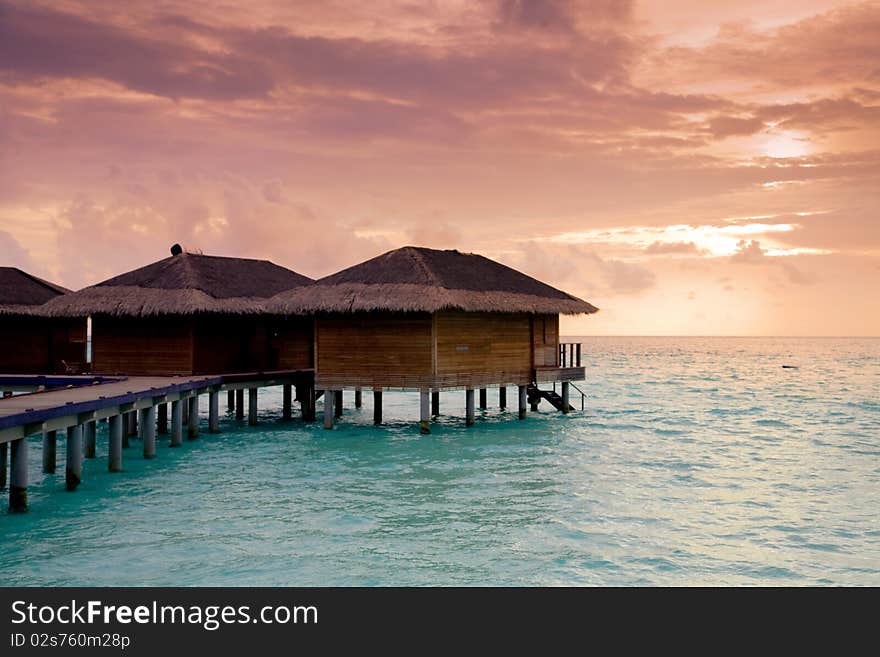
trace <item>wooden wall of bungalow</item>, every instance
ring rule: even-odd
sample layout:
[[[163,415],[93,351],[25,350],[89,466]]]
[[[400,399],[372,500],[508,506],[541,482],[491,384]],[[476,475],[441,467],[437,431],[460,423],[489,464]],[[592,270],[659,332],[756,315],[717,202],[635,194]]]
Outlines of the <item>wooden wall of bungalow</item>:
[[[154,317],[121,317],[99,316],[92,318],[92,371],[101,374],[121,373],[132,375],[178,375],[312,369],[313,323],[311,319],[294,319],[283,323],[270,318],[256,316],[196,315],[192,316],[170,315]]]
[[[503,313],[443,311],[435,313],[397,313],[385,312],[319,315],[315,320],[316,386],[320,388],[354,387],[391,388],[462,388],[504,384],[523,385],[532,381],[534,367],[551,367],[557,364],[559,338],[558,315],[534,315],[523,313]]]
[[[85,366],[87,333],[85,319],[52,319],[30,316],[5,315],[0,317],[0,373],[40,374],[65,373],[65,363],[75,369],[80,369]]]

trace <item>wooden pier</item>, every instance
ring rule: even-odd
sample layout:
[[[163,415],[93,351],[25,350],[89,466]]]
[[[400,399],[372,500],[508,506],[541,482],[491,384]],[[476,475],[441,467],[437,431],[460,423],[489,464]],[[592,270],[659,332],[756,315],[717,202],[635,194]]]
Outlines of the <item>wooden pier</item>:
[[[9,507],[12,512],[26,511],[27,504],[28,470],[28,436],[43,435],[43,471],[52,474],[56,466],[57,431],[65,432],[67,442],[65,476],[66,490],[75,491],[82,478],[82,458],[94,458],[96,422],[107,419],[109,426],[108,471],[121,472],[123,442],[136,421],[142,441],[144,458],[156,457],[156,434],[166,428],[157,421],[157,413],[167,418],[167,405],[171,405],[170,446],[182,445],[184,420],[187,419],[187,438],[197,438],[199,431],[198,398],[208,394],[208,431],[219,432],[219,396],[222,391],[249,392],[249,424],[257,424],[258,388],[284,385],[284,417],[290,417],[291,386],[312,390],[314,376],[311,370],[286,371],[199,376],[163,377],[96,377],[61,377],[0,375],[0,390],[41,390],[33,393],[2,397],[0,401],[0,489],[6,485],[7,463],[9,459]],[[304,401],[304,412],[310,406]],[[303,395],[308,400],[315,396]]]

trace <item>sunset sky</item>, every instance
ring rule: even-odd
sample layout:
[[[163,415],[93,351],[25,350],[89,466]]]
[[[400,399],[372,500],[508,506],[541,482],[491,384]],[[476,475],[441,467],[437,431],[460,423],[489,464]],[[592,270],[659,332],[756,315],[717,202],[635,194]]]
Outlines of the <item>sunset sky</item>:
[[[0,0],[0,260],[75,289],[166,256],[173,242],[210,254],[265,258],[315,278],[406,244],[480,252],[593,302],[602,312],[563,323],[567,334],[880,335],[880,2],[852,3],[820,0],[476,1],[277,2]]]

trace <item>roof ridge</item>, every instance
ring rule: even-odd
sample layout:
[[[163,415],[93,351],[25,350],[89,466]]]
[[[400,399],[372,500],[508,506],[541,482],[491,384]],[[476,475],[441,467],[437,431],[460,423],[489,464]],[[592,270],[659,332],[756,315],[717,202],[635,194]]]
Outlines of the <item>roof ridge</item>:
[[[443,287],[440,280],[427,264],[423,255],[417,247],[407,247],[407,251],[412,254],[413,259],[423,272],[430,283],[437,287]]]
[[[185,258],[182,260],[184,271],[185,286],[184,289],[197,290],[207,294],[213,298],[213,295],[207,293],[202,287],[200,273],[191,258]],[[186,255],[192,255],[187,253],[184,253],[173,257],[177,258]]]

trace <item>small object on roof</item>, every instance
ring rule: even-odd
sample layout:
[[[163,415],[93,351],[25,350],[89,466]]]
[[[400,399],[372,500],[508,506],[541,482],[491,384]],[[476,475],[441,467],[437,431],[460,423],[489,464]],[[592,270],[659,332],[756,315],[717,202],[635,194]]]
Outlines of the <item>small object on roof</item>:
[[[784,365],[786,364],[782,365],[782,368],[787,369],[799,369],[799,366],[789,365]]]
[[[171,246],[170,251],[172,256],[177,256],[183,253],[183,249],[180,244],[176,243]]]

